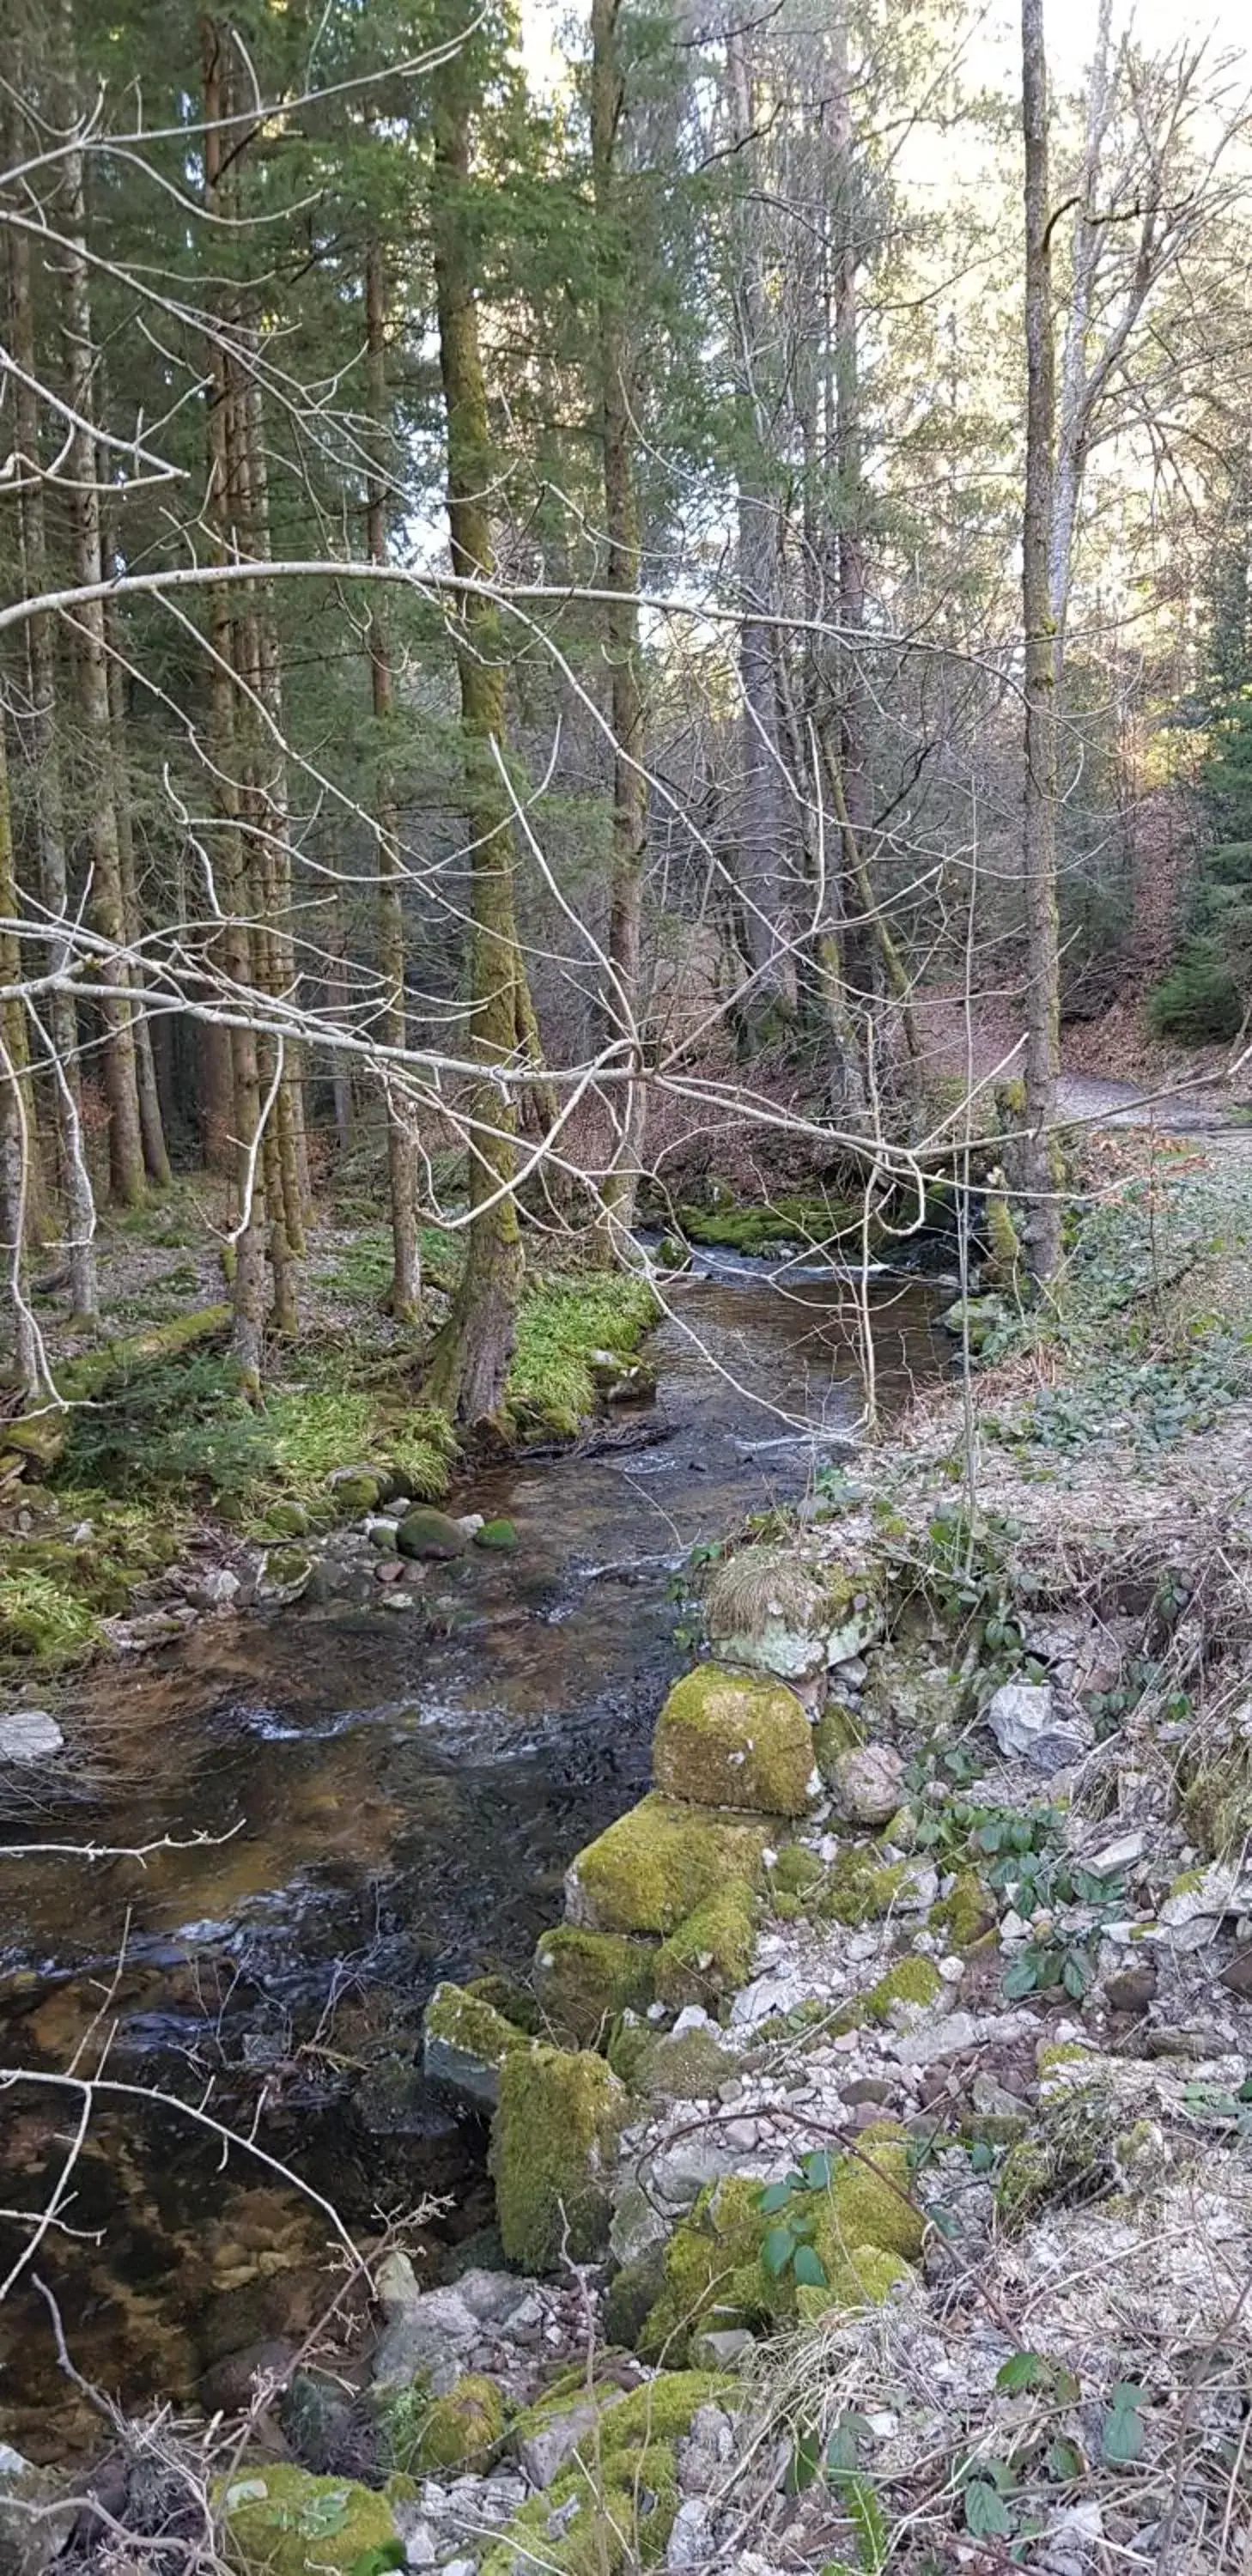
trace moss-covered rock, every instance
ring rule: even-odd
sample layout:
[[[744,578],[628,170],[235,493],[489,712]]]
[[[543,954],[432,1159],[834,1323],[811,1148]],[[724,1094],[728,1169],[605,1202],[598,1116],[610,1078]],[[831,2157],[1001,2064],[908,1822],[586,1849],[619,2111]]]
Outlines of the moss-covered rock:
[[[756,1901],[752,1887],[742,1880],[730,1879],[677,1927],[656,1953],[654,1976],[657,1997],[676,2011],[695,2002],[711,2009],[728,1999],[748,1981],[754,1945]]]
[[[485,2469],[504,2435],[505,2403],[498,2385],[485,2375],[466,2373],[447,2393],[432,2397],[420,2383],[383,2392],[380,2402],[380,2425],[391,2467],[411,2476],[435,2475],[450,2468]]]
[[[893,2007],[903,2005],[927,2011],[939,2000],[944,1991],[943,1982],[933,1961],[920,1954],[913,1954],[895,1962],[869,1991],[864,2000],[867,2018],[883,2024],[891,2018]]]
[[[1053,2158],[1042,2140],[1027,2136],[1013,2144],[1005,2157],[996,2186],[996,2206],[1001,2219],[1008,2224],[1019,2222],[1049,2197],[1053,2182]]]
[[[985,1935],[996,1924],[998,1913],[995,1898],[973,1869],[958,1872],[947,1894],[930,1910],[930,1928],[944,1938],[954,1951],[964,1950]]]
[[[812,1729],[799,1699],[781,1682],[755,1681],[706,1663],[673,1686],[659,1717],[653,1748],[653,1779],[662,1794],[712,1807],[743,1809],[771,1815],[799,1815],[807,1805],[813,1762]]]
[[[738,1815],[690,1807],[653,1792],[577,1856],[566,1878],[566,1918],[579,1928],[668,1935],[729,1878],[741,1878],[755,1887],[761,1884],[763,1855],[769,1843],[769,1826]]]
[[[828,1786],[831,1782],[836,1764],[842,1754],[858,1749],[864,1741],[864,1730],[856,1714],[842,1702],[830,1701],[817,1720],[813,1735],[814,1756],[820,1776]]]
[[[423,2068],[428,2079],[492,2108],[498,2102],[500,2073],[510,2053],[528,2046],[526,2035],[483,1998],[447,1980],[437,1987],[426,2008],[423,2027]]]
[[[794,2285],[789,2275],[771,2276],[762,2265],[761,2252],[769,2222],[760,2212],[760,2183],[733,2174],[701,2191],[690,2216],[676,2228],[664,2252],[663,2288],[639,2331],[637,2348],[647,2358],[677,2364],[685,2358],[691,2334],[698,2329],[761,2328],[778,2324],[795,2314]]]
[[[564,2259],[590,2260],[606,2242],[609,2219],[608,2179],[613,2151],[626,2112],[626,2092],[603,2059],[589,2052],[566,2052],[536,2042],[508,2054],[500,2070],[498,2105],[492,2127],[490,2167],[495,2185],[498,2222],[507,2258],[534,2272],[552,2270]]]
[[[483,1550],[501,1552],[513,1552],[519,1544],[519,1536],[516,1525],[509,1517],[497,1516],[484,1521],[474,1534],[473,1544]]]
[[[385,1471],[366,1464],[354,1464],[337,1468],[327,1477],[327,1488],[335,1510],[345,1516],[369,1512],[377,1509],[387,1489],[388,1480]]]
[[[780,1853],[770,1873],[771,1894],[776,1899],[779,1893],[796,1896],[804,1895],[822,1880],[824,1873],[823,1865],[816,1853],[803,1844],[791,1844]]]
[[[396,1541],[398,1552],[403,1556],[416,1560],[450,1561],[462,1555],[469,1544],[467,1535],[456,1520],[435,1508],[423,1506],[411,1512],[399,1523]]]
[[[591,1932],[566,1924],[541,1935],[535,1954],[535,1988],[543,2018],[559,2038],[580,2047],[597,2045],[615,2018],[627,2007],[643,2013],[654,1998],[655,1951],[651,1945],[623,1934]]]
[[[679,2498],[675,2447],[687,2432],[698,2408],[727,2394],[727,2381],[703,2372],[664,2372],[624,2398],[614,2385],[604,2391],[606,2400],[581,2446],[581,2455],[544,2490],[526,2501],[504,2538],[483,2560],[479,2576],[515,2576],[519,2568],[540,2567],[550,2576],[624,2576],[624,2571],[653,2566],[663,2560]]]
[[[832,1866],[815,1908],[822,1918],[853,1926],[886,1916],[898,1899],[910,1872],[906,1863],[885,1864],[874,1844],[850,1844],[843,1848]]]
[[[820,2197],[814,2242],[827,2274],[827,2294],[831,2303],[854,2306],[886,2292],[865,2286],[882,2278],[881,2264],[864,2273],[857,2259],[869,2251],[892,2258],[900,2268],[893,2278],[901,2277],[921,2253],[925,2223],[910,2199],[910,2171],[906,2136],[896,2123],[884,2121],[864,2130],[857,2142],[857,2152],[838,2159],[827,2192]]]
[[[610,2346],[633,2350],[646,2319],[660,2295],[663,2284],[665,2247],[663,2241],[659,2241],[618,2269],[605,2294],[602,2322],[605,2339]]]
[[[221,2524],[224,2556],[244,2576],[324,2576],[348,2576],[372,2552],[393,2551],[392,2565],[402,2563],[391,2505],[385,2496],[348,2479],[315,2475],[295,2465],[266,2463],[258,2468],[243,2467],[220,2483],[212,2499]]]
[[[715,2098],[720,2085],[734,2075],[737,2062],[733,2054],[720,2044],[710,2028],[697,2027],[685,2031],[646,2036],[632,2063],[631,2088],[652,2099],[695,2100]]]
[[[823,1587],[815,1574],[790,1552],[778,1547],[754,1546],[739,1550],[714,1570],[705,1595],[705,1621],[712,1648],[725,1660],[787,1681],[814,1678],[826,1664]]]

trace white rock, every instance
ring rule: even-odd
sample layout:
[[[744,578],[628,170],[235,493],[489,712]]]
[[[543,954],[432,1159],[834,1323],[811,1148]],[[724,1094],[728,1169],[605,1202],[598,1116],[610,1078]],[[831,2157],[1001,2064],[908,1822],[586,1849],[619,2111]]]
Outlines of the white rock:
[[[677,2036],[694,2029],[703,2029],[713,2027],[710,2015],[705,2008],[697,2004],[689,2004],[681,2009],[673,2025],[673,2035]]]
[[[964,1971],[964,1962],[959,1956],[952,1954],[939,1959],[937,1963],[938,1973],[946,1983],[959,1983]]]
[[[973,2015],[957,2010],[924,2027],[901,2035],[895,2043],[895,2055],[903,2066],[923,2067],[943,2057],[963,2051],[976,2043],[980,2029]]]
[[[0,1759],[16,1763],[45,1761],[63,1749],[65,1739],[61,1728],[47,1711],[31,1708],[13,1710],[0,1716]]]
[[[471,1538],[485,1526],[485,1515],[471,1512],[457,1516],[456,1525]]]
[[[1048,1776],[1079,1761],[1094,1744],[1094,1730],[1089,1720],[1076,1711],[1063,1714],[1057,1709],[1052,1685],[1011,1682],[1002,1685],[993,1696],[986,1711],[986,1722],[1004,1756],[1024,1758],[1034,1768]]]
[[[711,2555],[712,2539],[708,2504],[701,2497],[690,2497],[679,2506],[668,2540],[665,2565],[668,2570],[684,2570],[701,2565]]]
[[[1013,1947],[1029,1940],[1029,1927],[1015,1909],[1009,1908],[1001,1919],[999,1927],[999,1940],[1002,1947]]]
[[[850,1822],[871,1825],[886,1823],[898,1810],[904,1793],[904,1767],[900,1754],[889,1746],[869,1745],[844,1751],[836,1760],[831,1786],[837,1811]]]
[[[757,1978],[736,1996],[731,2008],[731,2026],[737,2028],[752,2027],[776,2013],[787,2014],[807,1999],[808,1982],[797,1973],[779,1976],[765,1975]]]
[[[1134,1865],[1143,1857],[1147,1847],[1146,1831],[1136,1830],[1122,1835],[1103,1847],[1097,1854],[1082,1861],[1082,1867],[1094,1875],[1102,1877],[1114,1875]]]
[[[409,2568],[420,2569],[433,2567],[437,2562],[437,2548],[436,2537],[429,2524],[420,2521],[412,2526],[404,2536],[405,2563]]]
[[[588,2403],[573,2408],[548,2422],[518,2446],[518,2462],[533,2487],[546,2489],[566,2465],[586,2436],[593,2432],[597,2421],[597,2408]]]

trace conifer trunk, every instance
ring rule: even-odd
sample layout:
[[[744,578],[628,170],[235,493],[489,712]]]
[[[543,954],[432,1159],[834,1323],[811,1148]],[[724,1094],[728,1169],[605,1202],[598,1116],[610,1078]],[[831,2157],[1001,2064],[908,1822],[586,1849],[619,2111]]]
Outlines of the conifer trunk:
[[[71,949],[67,932],[69,896],[63,779],[57,725],[57,664],[55,631],[49,614],[31,614],[24,626],[29,706],[22,737],[30,765],[39,898],[50,926],[47,967],[53,980],[42,1008],[56,1065],[53,1099],[59,1182],[63,1195],[72,1323],[79,1328],[94,1325],[99,1313],[95,1245],[96,1211],[83,1138],[77,1009],[68,974]],[[24,595],[34,601],[47,593],[49,582],[43,487],[39,474],[40,445],[29,237],[16,225],[8,233],[11,335],[18,373],[13,388],[17,449],[24,462],[19,514]],[[5,119],[6,154],[12,167],[21,156],[16,116]]]
[[[505,743],[504,663],[499,614],[490,600],[466,592],[453,605],[462,719],[467,836],[472,844],[469,1026],[473,1054],[486,1069],[515,1062],[516,983],[522,968],[514,915],[512,823],[492,752]],[[466,48],[440,76],[436,106],[433,223],[438,330],[447,437],[447,502],[453,572],[487,581],[494,570],[487,499],[492,479],[491,447],[464,195],[468,181],[471,99]],[[484,1078],[472,1097],[469,1145],[470,1222],[466,1258],[452,1310],[432,1355],[428,1392],[455,1420],[471,1425],[498,1417],[514,1342],[524,1260],[513,1186],[516,1174],[516,1109],[503,1084]]]
[[[1055,460],[1055,366],[1049,221],[1048,99],[1043,0],[1022,0],[1023,129],[1025,153],[1025,328],[1027,363],[1026,475],[1023,550],[1025,749],[1023,861],[1027,964],[1026,1111],[1023,1169],[1028,1201],[1025,1257],[1034,1279],[1045,1283],[1056,1270],[1060,1249],[1060,1210],[1053,1141],[1059,1061],[1059,945],[1056,872],[1056,805],[1058,772],[1055,639],[1050,592],[1049,563]]]
[[[611,1028],[630,1043],[630,1081],[610,1094],[620,1109],[618,1140],[602,1188],[605,1252],[621,1257],[634,1222],[646,1103],[638,1041],[643,875],[647,833],[647,782],[642,768],[645,718],[638,605],[641,559],[638,501],[634,473],[632,416],[635,369],[624,312],[625,248],[617,190],[616,151],[623,104],[623,80],[616,47],[620,0],[592,0],[591,129],[595,199],[599,233],[599,322],[603,472],[607,545],[606,587],[622,596],[609,607],[606,618],[613,740],[613,824],[608,957],[614,979],[604,1000]]]
[[[367,637],[374,719],[380,735],[375,790],[378,883],[377,900],[379,963],[384,999],[378,1022],[381,1043],[402,1049],[406,1043],[404,879],[387,731],[393,717],[394,693],[389,637],[380,591],[374,591]],[[414,1327],[420,1323],[421,1279],[414,1142],[402,1086],[389,1078],[385,1091],[389,1188],[394,1272],[385,1303],[396,1318]],[[374,443],[367,493],[367,541],[370,560],[379,566],[387,561],[387,502],[384,466],[386,426],[386,278],[381,244],[375,235],[366,249],[366,303],[370,417]]]
[[[28,1221],[29,1165],[29,1083],[25,1084],[26,1112],[23,1116],[23,1087],[27,1055],[25,1010],[12,989],[23,980],[20,944],[13,931],[0,930],[0,989],[8,994],[0,1013],[3,1052],[0,1056],[0,1267],[8,1297],[13,1341],[12,1374],[19,1396],[29,1401],[39,1388],[38,1345],[30,1313],[20,1289]],[[3,723],[0,719],[0,921],[16,919],[18,907],[11,811]]]
[[[145,1174],[131,1006],[124,988],[126,928],[117,815],[112,783],[114,762],[104,603],[100,598],[86,603],[76,612],[81,726],[89,787],[83,835],[91,873],[91,919],[110,953],[101,963],[101,976],[115,987],[102,1002],[104,1086],[109,1110],[110,1179],[114,1196],[125,1205],[141,1205],[145,1194]],[[65,292],[64,329],[68,394],[77,418],[70,449],[71,515],[75,582],[88,587],[102,580],[101,502],[93,427],[96,365],[87,254],[84,154],[76,139],[79,111],[73,72],[73,14],[70,0],[64,0],[60,20],[63,70],[72,133],[61,162]]]

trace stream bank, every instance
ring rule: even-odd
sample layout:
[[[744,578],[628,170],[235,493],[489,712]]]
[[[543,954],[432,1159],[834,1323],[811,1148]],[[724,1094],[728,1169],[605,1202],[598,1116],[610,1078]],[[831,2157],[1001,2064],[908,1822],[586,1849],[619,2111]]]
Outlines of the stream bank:
[[[630,1444],[492,1469],[451,1501],[517,1526],[518,1548],[412,1567],[397,1614],[363,1523],[341,1525],[322,1545],[318,1583],[292,1606],[203,1617],[185,1638],[123,1665],[99,1663],[57,1703],[70,1758],[24,1780],[37,1840],[156,1848],[143,1863],[5,1862],[5,2061],[55,2071],[71,2063],[106,1995],[109,2072],[188,2095],[210,2082],[220,2115],[246,2127],[263,2092],[266,2140],[370,2235],[380,2206],[410,2205],[424,2189],[455,2194],[455,2211],[422,2234],[428,2261],[490,2214],[482,2127],[422,2082],[421,2008],[439,1977],[523,1970],[556,1905],[569,1853],[629,1805],[645,1783],[654,1714],[681,1660],[682,1570],[692,1550],[793,1498],[852,1435],[858,1408],[854,1315],[827,1276],[775,1285],[764,1267],[719,1255],[717,1274],[676,1283],[653,1344],[659,1395],[613,1431]],[[119,2117],[101,2108],[77,2179],[81,2212],[102,2233],[98,2252],[50,2244],[44,2267],[76,2308],[78,2366],[136,2406],[157,2393],[204,2400],[204,2378],[243,2351],[301,2332],[319,2281],[325,2225],[295,2194],[187,2135],[174,2116]],[[63,2382],[41,2306],[30,2297],[0,2310],[4,2432],[40,2460],[95,2436],[91,2412]],[[899,1405],[943,1363],[928,1289],[884,1281],[876,1292],[882,1403]],[[6,2197],[35,2197],[49,2172],[60,2107],[26,2098],[6,2134]]]

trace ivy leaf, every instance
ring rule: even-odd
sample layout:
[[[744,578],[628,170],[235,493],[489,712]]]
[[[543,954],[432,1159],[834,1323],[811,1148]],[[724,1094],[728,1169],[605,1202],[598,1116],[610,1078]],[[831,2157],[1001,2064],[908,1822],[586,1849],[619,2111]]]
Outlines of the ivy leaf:
[[[832,2171],[832,2157],[828,2150],[818,2150],[807,2155],[802,2159],[805,2180],[808,2190],[821,2191],[826,2189],[830,2183]]]
[[[797,2437],[787,2474],[786,2485],[792,2494],[802,2494],[813,2484],[821,2464],[821,2443],[819,2434],[810,2428]]]
[[[758,2205],[762,2214],[769,2216],[775,2215],[786,2207],[791,2197],[791,2187],[786,2181],[766,2186],[760,2193]]]
[[[1039,1978],[1039,1963],[1035,1954],[1026,1950],[1019,1958],[1013,1961],[1005,1973],[1003,1980],[1003,1990],[1005,1997],[1011,2000],[1024,1997],[1035,1991]]]
[[[374,2545],[361,2552],[351,2563],[347,2576],[386,2576],[386,2571],[405,2568],[407,2562],[402,2544],[397,2537]]]
[[[1062,1968],[1062,1983],[1067,1993],[1075,2000],[1079,2000],[1086,1994],[1090,1981],[1090,1969],[1084,1957],[1079,1953],[1070,1950],[1065,1956]]]
[[[970,2161],[972,2169],[976,2174],[984,2174],[990,2171],[994,2162],[994,2152],[990,2144],[985,2140],[976,2140],[970,2150]]]
[[[802,2245],[797,2248],[794,2260],[794,2276],[798,2285],[824,2289],[827,2285],[827,2277],[821,2259],[813,2247],[809,2245]]]
[[[999,2369],[994,2385],[998,2393],[1009,2394],[1034,2389],[1046,2384],[1050,2376],[1049,2366],[1043,2357],[1034,2351],[1022,2350],[1012,2355]]]
[[[975,2538],[992,2536],[1009,2537],[1013,2527],[1011,2514],[990,2475],[978,2475],[970,2478],[965,2488],[964,2507],[966,2527]]]
[[[790,2262],[796,2246],[796,2240],[790,2227],[774,2227],[767,2233],[762,2249],[762,2260],[767,2271],[775,2278],[779,2277]]]
[[[1057,2439],[1052,2442],[1046,2454],[1044,2463],[1047,2473],[1056,2483],[1068,2485],[1077,2481],[1082,2474],[1082,2464],[1079,2452],[1073,2444],[1063,2439]]]
[[[1142,2455],[1144,2432],[1140,2411],[1144,2403],[1144,2391],[1136,2383],[1121,2382],[1116,2384],[1111,2394],[1110,2406],[1102,2427],[1101,2444],[1103,2458],[1111,2465],[1128,2465]]]

